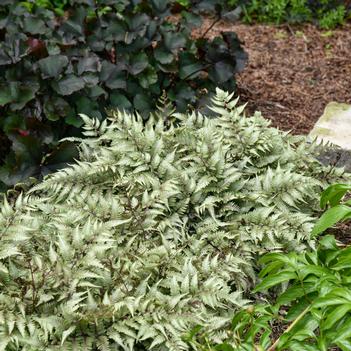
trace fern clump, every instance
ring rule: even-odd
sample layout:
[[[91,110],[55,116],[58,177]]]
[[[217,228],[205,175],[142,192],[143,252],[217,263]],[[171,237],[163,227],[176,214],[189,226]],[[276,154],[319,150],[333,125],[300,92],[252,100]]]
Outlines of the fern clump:
[[[318,204],[318,194],[324,183],[339,176],[341,171],[322,167],[313,157],[316,147],[305,143],[302,139],[269,127],[269,123],[257,114],[247,119],[228,93],[218,90],[211,108],[218,118],[208,118],[194,111],[191,115],[171,114],[168,105],[167,110],[159,109],[146,124],[137,116],[121,112],[111,112],[109,125],[83,116],[87,138],[80,145],[80,159],[75,165],[47,177],[44,181],[12,203],[4,199],[0,217],[0,350],[182,350],[187,348],[182,336],[197,323],[213,328],[216,341],[226,337],[219,328],[232,318],[233,311],[248,304],[243,295],[254,283],[257,256],[268,251],[283,251],[300,250],[313,244],[310,234],[314,211]]]

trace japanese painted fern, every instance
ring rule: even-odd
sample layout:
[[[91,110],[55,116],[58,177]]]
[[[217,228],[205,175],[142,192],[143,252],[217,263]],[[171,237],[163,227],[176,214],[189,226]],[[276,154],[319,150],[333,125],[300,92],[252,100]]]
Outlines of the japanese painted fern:
[[[87,139],[80,142],[81,158],[75,165],[47,177],[44,181],[12,203],[9,199],[2,202],[0,218],[0,350],[48,351],[55,350],[184,350],[188,347],[181,337],[197,323],[214,329],[217,342],[226,337],[220,328],[231,319],[234,311],[248,303],[242,296],[254,283],[257,256],[268,251],[283,251],[300,250],[313,244],[310,234],[314,210],[318,204],[318,194],[322,185],[339,176],[341,171],[322,167],[313,157],[315,146],[307,146],[302,139],[269,127],[269,123],[257,114],[247,119],[228,93],[218,90],[211,108],[219,118],[211,119],[195,112],[190,115],[174,115],[164,118],[160,109],[145,125],[140,117],[121,112],[111,112],[109,125],[83,116]]]

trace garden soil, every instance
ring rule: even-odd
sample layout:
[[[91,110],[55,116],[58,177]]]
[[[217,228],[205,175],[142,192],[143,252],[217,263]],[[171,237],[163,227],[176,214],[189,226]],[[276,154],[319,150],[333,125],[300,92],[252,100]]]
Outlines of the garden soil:
[[[209,30],[213,23],[212,19],[205,19],[202,28],[194,32],[194,36],[200,36],[207,32],[206,36],[213,37],[224,31],[235,31],[242,42],[249,56],[246,68],[237,76],[238,92],[242,102],[248,102],[247,110],[250,114],[256,110],[261,111],[264,117],[272,120],[274,126],[284,130],[289,130],[295,134],[307,134],[321,115],[328,102],[333,101],[351,103],[351,24],[329,31],[319,29],[312,25],[294,26],[286,25],[278,26],[235,24],[227,22],[218,22]]]

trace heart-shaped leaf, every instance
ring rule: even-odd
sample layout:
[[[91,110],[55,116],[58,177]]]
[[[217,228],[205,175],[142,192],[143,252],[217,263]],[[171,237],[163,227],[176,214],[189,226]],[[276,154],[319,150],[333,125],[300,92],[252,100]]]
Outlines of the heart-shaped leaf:
[[[168,1],[162,0],[151,0],[151,3],[152,5],[158,13],[162,13],[166,11],[167,10],[169,6]]]
[[[201,70],[203,70],[205,66],[201,63],[197,62],[197,63],[190,64],[185,66],[181,66],[179,71],[179,75],[181,79],[193,79],[201,73]]]
[[[100,75],[100,79],[105,83],[108,88],[115,89],[126,89],[126,82],[125,73],[118,66],[107,61],[103,61],[101,70]]]
[[[44,112],[47,118],[52,121],[55,121],[62,117],[65,117],[69,112],[71,108],[69,104],[62,98],[57,96],[47,99],[44,104]]]
[[[39,34],[43,34],[48,30],[46,26],[44,21],[34,16],[31,16],[24,18],[23,25],[23,31],[34,35]]]
[[[88,57],[84,57],[80,59],[78,63],[77,68],[78,75],[80,75],[85,72],[99,72],[101,69],[101,64],[99,58],[96,56],[90,56]]]
[[[13,96],[12,98],[11,89],[10,91],[9,87],[2,86],[1,88],[0,86],[0,106],[3,106],[13,101]]]
[[[234,79],[235,67],[230,63],[226,61],[221,61],[216,63],[215,63],[214,67],[210,70],[209,75],[212,81],[216,83],[216,84],[220,84],[225,82],[231,79]]]
[[[158,76],[156,71],[152,67],[148,67],[139,77],[139,81],[141,86],[145,89],[149,88],[149,86],[155,84],[158,80]]]
[[[124,95],[116,93],[112,93],[110,96],[110,101],[111,107],[115,107],[119,109],[120,110],[126,109],[127,110],[131,108],[132,106],[131,102],[127,99]]]
[[[140,112],[145,113],[147,113],[151,110],[152,104],[149,98],[146,94],[141,94],[141,93],[134,96],[133,103],[134,107]]]
[[[33,83],[25,85],[20,85],[18,88],[18,92],[16,98],[12,103],[10,106],[12,110],[20,110],[30,101],[35,98],[35,94],[39,89],[39,84],[34,82]]]
[[[169,50],[171,51],[186,47],[187,40],[185,35],[181,33],[167,32],[164,35],[164,39],[165,47]]]
[[[157,47],[154,51],[154,56],[157,61],[163,64],[168,64],[172,63],[175,58],[173,54],[169,51],[163,48],[159,47]]]
[[[147,55],[144,53],[140,53],[136,55],[134,55],[132,56],[128,67],[128,71],[133,75],[137,75],[141,73],[148,65],[149,64]]]
[[[55,91],[59,94],[63,96],[69,95],[84,88],[85,84],[83,78],[72,75],[70,75],[65,77],[57,82],[53,82],[52,85]]]
[[[53,55],[46,58],[39,60],[38,63],[39,68],[44,79],[49,78],[58,78],[58,76],[62,73],[63,69],[67,66],[69,61],[67,57],[68,56],[60,55]]]

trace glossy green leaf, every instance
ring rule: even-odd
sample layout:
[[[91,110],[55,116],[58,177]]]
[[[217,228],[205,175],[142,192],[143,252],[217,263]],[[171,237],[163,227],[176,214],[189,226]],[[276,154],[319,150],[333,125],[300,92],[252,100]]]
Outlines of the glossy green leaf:
[[[132,32],[141,32],[140,34],[144,33],[145,28],[148,23],[149,23],[150,19],[150,17],[145,13],[137,13],[134,15],[127,19],[127,21]]]
[[[313,301],[313,308],[323,308],[331,306],[342,305],[347,304],[350,302],[348,300],[344,298],[339,296],[328,295],[325,297],[320,297],[317,299]]]
[[[314,236],[319,234],[323,232],[337,223],[347,218],[351,215],[351,207],[350,207],[343,205],[338,205],[336,206],[331,208],[326,211],[317,222],[314,227],[312,231],[312,235]]]
[[[79,116],[76,111],[72,109],[65,118],[65,121],[67,125],[69,125],[73,126],[77,128],[79,128],[83,125],[83,121],[82,120]]]
[[[71,108],[69,104],[63,98],[59,97],[53,97],[53,98],[49,100],[49,99],[45,101],[44,106],[44,111],[48,119],[52,121],[55,121],[62,117],[65,117],[69,112]]]
[[[351,351],[351,341],[346,339],[340,339],[335,342],[335,345],[339,347],[342,351]]]
[[[267,274],[276,272],[278,270],[284,266],[284,262],[282,262],[278,260],[277,260],[273,262],[271,262],[263,267],[264,268],[260,271],[259,276],[261,278],[265,277]]]
[[[269,253],[260,258],[260,263],[265,264],[269,262],[275,263],[273,262],[278,261],[282,263],[282,264],[286,264],[290,266],[295,267],[296,266],[296,262],[299,255],[293,252],[289,255],[279,252],[272,252],[274,253]]]
[[[342,343],[347,340],[351,341],[351,318],[348,318],[342,326],[339,326],[338,330],[337,331],[335,340],[333,340],[335,344],[342,342],[340,343]]]
[[[304,278],[308,275],[310,274],[320,277],[331,274],[330,273],[330,272],[327,268],[316,265],[312,265],[306,264],[299,268],[299,274],[301,278],[301,276]]]
[[[337,263],[332,266],[333,270],[338,271],[346,269],[351,268],[351,254],[347,255],[349,256],[343,257],[339,257],[337,261]]]
[[[297,318],[311,305],[310,298],[309,296],[308,299],[305,297],[299,299],[293,304],[292,305],[288,311],[288,312],[285,317],[286,320],[292,322],[290,321],[294,321]]]
[[[96,86],[99,82],[99,77],[97,73],[86,72],[80,77],[83,79],[86,88],[92,88]]]
[[[320,238],[319,243],[320,246],[324,249],[334,250],[334,251],[338,249],[337,243],[335,237],[331,235],[324,235],[324,236]]]
[[[294,284],[296,285],[291,286],[278,297],[277,301],[276,301],[278,305],[286,305],[293,301],[294,301],[303,296],[304,296],[312,291],[315,287],[316,286],[312,283],[305,283],[302,287],[301,283],[298,282]]]
[[[168,7],[168,2],[164,0],[151,0],[151,2],[156,11],[161,13],[165,11]]]
[[[78,75],[82,75],[85,72],[99,72],[101,69],[101,64],[99,58],[96,56],[87,56],[89,57],[84,57],[82,58],[78,61],[77,70]]]
[[[286,347],[289,347],[290,350],[299,351],[322,351],[315,345],[311,345],[306,343],[308,342],[304,341],[291,340]],[[287,349],[281,348],[276,349],[280,351],[284,350],[285,351]]]
[[[351,190],[351,185],[345,184],[334,184],[330,186],[325,190],[324,190],[321,196],[320,205],[322,209],[324,209],[329,202],[331,206],[336,206],[340,201],[347,191]]]
[[[144,53],[139,53],[139,54],[132,56],[131,60],[130,61],[128,71],[133,75],[137,75],[144,71],[148,65],[149,64],[147,55]]]
[[[315,338],[315,332],[318,331],[319,321],[311,314],[307,312],[304,316],[296,322],[290,333],[293,334],[293,339],[296,340],[307,340]]]
[[[209,73],[211,78],[214,82],[217,82],[217,84],[226,82],[227,81],[234,78],[235,68],[232,64],[225,61],[219,61],[221,62],[216,62],[213,68]]]
[[[148,68],[138,77],[140,84],[144,89],[148,89],[150,85],[156,84],[158,80],[158,76],[156,71],[151,67],[149,68]]]
[[[125,89],[126,87],[126,77],[125,72],[122,71],[118,66],[106,61],[105,60],[102,64],[100,75],[100,79],[105,82],[105,84],[108,88],[113,89]]]
[[[27,16],[29,17],[25,17],[23,21],[23,28],[24,32],[27,32],[34,35],[39,34],[43,34],[47,31],[47,27],[45,26],[45,22],[41,19],[34,16]]]
[[[70,16],[68,20],[64,21],[60,29],[63,32],[67,35],[67,34],[74,37],[82,37],[84,33],[84,21],[86,17],[88,9],[81,6],[77,6],[74,11],[73,15]]]
[[[11,102],[11,110],[18,110],[24,107],[26,103],[33,99],[35,95],[39,88],[38,84],[35,82],[24,84],[20,82],[10,82],[7,86],[3,86],[0,90],[0,106],[3,106]]]
[[[116,93],[112,93],[110,96],[110,101],[111,107],[114,107],[120,110],[126,109],[127,110],[131,108],[132,106],[131,102],[127,99],[124,95]]]
[[[197,62],[198,63],[190,64],[185,66],[181,66],[179,71],[179,75],[181,79],[193,79],[199,75],[201,71],[202,70],[203,70],[205,66],[201,63]]]
[[[72,75],[69,75],[56,82],[52,84],[53,87],[57,93],[63,96],[69,95],[84,88],[85,84],[83,78]]]
[[[175,58],[173,54],[167,50],[163,48],[157,47],[154,51],[154,56],[157,61],[163,64],[168,64],[172,63]]]
[[[94,99],[98,97],[103,96],[105,98],[107,98],[108,94],[107,93],[102,87],[98,86],[95,86],[87,89],[89,92],[89,97],[94,98]]]
[[[67,66],[69,61],[67,57],[68,56],[60,55],[53,55],[46,58],[39,60],[38,63],[39,68],[44,79],[49,78],[58,78],[58,76],[62,73],[63,69]]]
[[[79,157],[78,149],[76,145],[70,142],[62,142],[48,155],[42,161],[45,166],[50,172],[55,171],[66,166],[70,162],[74,159]]]
[[[254,291],[256,292],[259,291],[263,291],[280,284],[284,282],[287,282],[291,280],[296,279],[297,276],[295,272],[289,271],[284,271],[268,276],[269,277],[263,279],[256,287]]]
[[[11,58],[4,49],[0,48],[0,66],[5,65],[11,64],[12,61]]]
[[[136,94],[133,100],[133,106],[140,111],[144,112],[150,111],[152,104],[148,96],[144,94]]]
[[[4,87],[4,86],[0,88],[0,106],[3,106],[13,101],[13,97],[12,96],[11,91],[8,87]]]
[[[222,344],[216,346],[214,350],[219,351],[235,351],[235,350],[231,345],[226,343],[222,343]]]
[[[166,32],[164,35],[164,40],[165,46],[168,50],[172,51],[173,50],[177,50],[186,46],[186,42],[187,42],[185,35],[181,33],[176,33]]]
[[[336,325],[338,321],[351,311],[351,303],[348,303],[337,307],[328,313],[327,317],[324,323],[323,324],[323,329],[329,329]]]
[[[202,17],[190,12],[182,11],[181,15],[185,22],[187,26],[191,29],[200,27],[202,25],[203,21]]]

